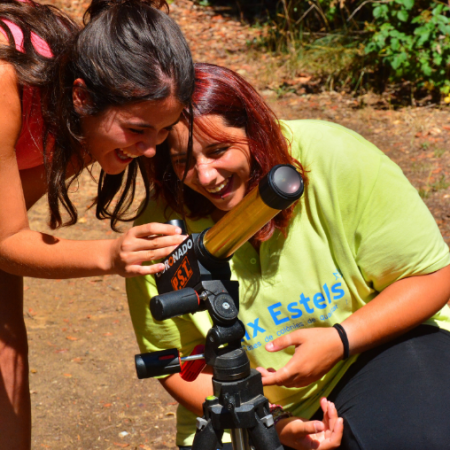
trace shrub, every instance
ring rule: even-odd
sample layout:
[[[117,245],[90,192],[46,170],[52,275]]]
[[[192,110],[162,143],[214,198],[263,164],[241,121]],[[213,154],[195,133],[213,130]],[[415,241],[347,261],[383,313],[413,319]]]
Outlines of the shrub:
[[[281,0],[272,3],[272,9],[266,6],[267,2],[260,0],[260,6],[268,11],[267,34],[260,46],[270,51],[287,52],[298,59],[300,65],[314,67],[322,78],[331,79],[334,86],[346,84],[348,88],[355,90],[364,85],[380,90],[385,89],[387,84],[409,85],[411,92],[432,92],[438,101],[441,94],[450,95],[450,7],[437,0],[295,0]],[[241,9],[248,5],[255,7],[255,0],[238,0]],[[345,55],[345,58],[335,58],[336,54]],[[327,64],[327,59],[338,63]]]
[[[431,91],[438,90],[442,93],[448,94],[450,90],[449,74],[450,54],[450,30],[449,7],[433,1],[428,3],[428,7],[422,7],[413,0],[397,0],[382,4],[374,4],[373,11],[373,22],[365,26],[372,33],[365,47],[365,54],[369,56],[369,61],[372,65],[388,67],[388,81],[410,81],[418,87],[423,87]]]

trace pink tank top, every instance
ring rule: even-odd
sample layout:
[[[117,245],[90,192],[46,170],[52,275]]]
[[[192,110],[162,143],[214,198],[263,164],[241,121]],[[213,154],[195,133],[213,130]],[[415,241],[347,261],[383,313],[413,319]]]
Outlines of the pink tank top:
[[[43,164],[43,143],[44,123],[41,112],[40,91],[36,88],[24,86],[22,94],[22,130],[16,145],[16,154],[19,170],[32,168]],[[24,52],[23,43],[23,32],[17,25],[6,19],[1,19],[9,28],[14,38],[17,51]],[[31,41],[36,51],[47,58],[53,56],[50,48],[46,42],[32,31],[31,36]],[[5,31],[0,26],[0,32],[7,38]]]

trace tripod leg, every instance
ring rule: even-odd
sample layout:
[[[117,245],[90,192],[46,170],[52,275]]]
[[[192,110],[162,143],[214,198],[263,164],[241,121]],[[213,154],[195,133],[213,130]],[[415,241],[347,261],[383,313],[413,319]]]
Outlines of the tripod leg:
[[[233,447],[233,450],[250,450],[250,446],[248,440],[248,435],[246,429],[237,428],[236,429],[232,429],[230,430]]]
[[[248,433],[253,444],[256,450],[284,450],[283,446],[280,442],[278,435],[273,424],[273,420],[271,420],[272,424],[270,426],[266,426],[264,422],[256,414],[256,419],[257,423],[256,426],[247,429]],[[269,416],[271,418],[273,417]]]
[[[198,418],[197,421],[197,431],[195,435],[192,447],[192,450],[216,450],[222,447],[221,439],[223,434],[223,430],[214,430],[211,419],[207,420]]]

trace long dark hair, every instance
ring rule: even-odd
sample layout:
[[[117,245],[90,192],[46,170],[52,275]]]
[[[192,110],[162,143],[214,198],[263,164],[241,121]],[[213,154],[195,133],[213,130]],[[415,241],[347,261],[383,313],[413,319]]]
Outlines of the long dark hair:
[[[4,0],[0,8],[0,16],[17,23],[24,32],[24,53],[16,52],[11,44],[0,57],[15,65],[21,84],[40,87],[43,117],[46,127],[44,139],[44,161],[47,167],[48,199],[50,210],[50,224],[52,228],[74,224],[77,220],[77,212],[68,195],[69,188],[84,168],[82,144],[81,116],[75,112],[72,100],[73,81],[79,78],[84,79],[90,99],[89,106],[83,112],[83,117],[102,114],[107,108],[148,100],[154,101],[161,100],[173,94],[181,104],[189,104],[194,84],[194,70],[189,48],[178,26],[166,13],[169,9],[165,0],[93,0],[84,17],[84,28],[80,31],[70,19],[55,8],[44,7],[30,0],[27,4],[11,0]],[[142,156],[134,160],[122,174],[108,175],[102,171],[99,179],[96,214],[99,219],[110,218],[113,230],[119,220],[132,221],[136,216],[127,218],[126,213],[133,200],[136,187],[136,177],[139,169],[144,180],[147,202],[149,195],[149,181]],[[54,59],[44,58],[34,51],[30,37],[31,30],[47,41],[54,55]],[[64,224],[61,216],[60,205],[68,212],[69,218]],[[75,175],[66,182],[68,168],[72,164]],[[32,61],[23,71],[20,66],[22,60]],[[34,65],[40,68],[38,80],[34,79]],[[47,148],[54,139],[54,145],[51,154]],[[6,30],[11,43],[10,32]],[[164,7],[166,12],[157,9]]]
[[[292,164],[296,166],[306,182],[305,172],[301,164],[289,153],[289,143],[283,134],[278,119],[253,87],[235,72],[226,68],[210,64],[198,63],[195,67],[195,89],[192,100],[192,106],[195,125],[203,135],[209,136],[220,142],[226,142],[229,138],[195,120],[205,115],[216,115],[222,117],[227,126],[244,129],[246,134],[251,156],[250,167],[250,177],[247,187],[247,192],[254,188],[265,174],[276,164]],[[205,197],[186,186],[181,187],[172,165],[167,141],[157,147],[157,155],[148,162],[150,175],[154,181],[155,198],[161,197],[176,213],[184,214],[184,204],[189,209],[188,217],[197,218],[211,214],[216,207]],[[281,212],[261,230],[255,236],[252,241],[258,244],[270,238],[275,229],[279,229],[285,234],[294,206]],[[190,119],[190,110],[186,108],[183,113],[183,120],[188,124]]]
[[[14,0],[2,0],[0,4],[0,17],[16,24],[23,32],[24,37],[23,52],[17,50],[13,36],[8,26],[0,19],[0,26],[8,37],[9,46],[4,45],[0,46],[0,59],[11,63],[15,68],[20,86],[31,86],[44,87],[48,86],[54,78],[55,69],[58,63],[58,56],[64,52],[79,30],[79,26],[68,16],[55,7],[36,3],[32,0],[22,2]],[[55,58],[47,58],[37,51],[30,40],[32,31],[44,40],[49,46]]]

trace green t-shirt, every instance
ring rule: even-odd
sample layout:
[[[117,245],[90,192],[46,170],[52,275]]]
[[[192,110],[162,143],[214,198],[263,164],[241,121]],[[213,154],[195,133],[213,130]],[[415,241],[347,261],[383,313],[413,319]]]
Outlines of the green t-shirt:
[[[247,328],[243,344],[253,366],[280,368],[293,356],[294,347],[275,353],[266,352],[264,347],[267,342],[294,330],[311,327],[328,327],[343,321],[355,311],[369,302],[381,291],[395,281],[412,275],[431,273],[450,264],[449,251],[432,216],[399,167],[373,145],[357,134],[339,125],[320,121],[303,120],[283,122],[284,133],[291,144],[291,153],[307,169],[308,183],[289,226],[287,238],[278,232],[261,245],[259,253],[247,242],[235,254],[231,262],[232,278],[240,282],[240,318]],[[185,356],[197,345],[203,343],[211,323],[206,311],[161,322],[153,320],[148,307],[149,299],[157,293],[152,276],[127,279],[127,290],[131,315],[141,352],[178,347]],[[270,402],[283,405],[295,415],[309,419],[318,408],[320,398],[329,394],[356,357],[338,364],[318,381],[304,388],[264,387],[265,394]],[[195,428],[195,416],[180,405],[178,412],[177,445],[190,445]],[[136,223],[163,222],[174,216],[164,205],[152,202]],[[446,306],[426,323],[450,330],[450,309]],[[199,232],[214,224],[210,218],[187,222],[189,232]]]

